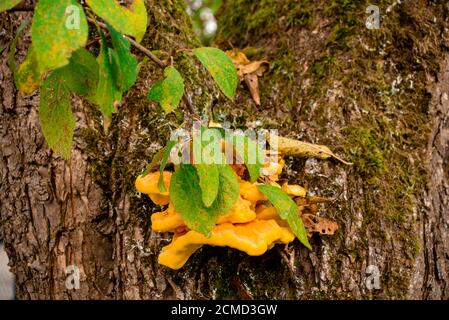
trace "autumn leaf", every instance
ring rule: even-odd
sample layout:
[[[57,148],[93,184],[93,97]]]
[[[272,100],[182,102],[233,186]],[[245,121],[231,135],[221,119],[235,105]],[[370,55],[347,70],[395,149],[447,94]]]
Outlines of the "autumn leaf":
[[[26,95],[30,94],[34,91],[38,89],[41,83],[44,73],[38,71],[38,65],[34,47],[32,45],[28,51],[27,55],[25,59],[19,66],[14,76],[15,83],[21,94]]]
[[[39,0],[36,6],[34,13],[32,27],[32,40],[36,61],[37,59],[38,71],[41,73],[61,67],[68,64],[73,51],[85,46],[88,36],[88,30],[87,21],[82,7],[74,0],[61,0],[57,1],[51,0]],[[78,20],[71,25],[71,14],[76,15]]]
[[[68,64],[71,56],[74,51],[85,46],[87,39],[87,22],[81,6],[75,0],[64,0],[57,2],[46,0],[40,0],[36,6],[33,19],[32,28],[32,44],[25,59],[17,69],[14,64],[12,64],[16,86],[22,94],[27,95],[38,89],[45,74],[49,71],[59,68]],[[69,29],[68,19],[68,7],[72,10],[78,10],[79,18],[79,22],[75,29]],[[24,30],[20,27],[14,43],[17,41],[17,36]]]
[[[5,11],[11,9],[24,0],[1,0],[0,3],[0,13]]]
[[[139,42],[142,40],[147,28],[147,13],[144,0],[136,0],[132,1],[129,7],[123,6],[116,0],[86,0],[87,3],[97,15],[103,19],[116,30],[121,33],[132,36]]]
[[[308,234],[310,235],[314,233],[318,233],[322,235],[333,235],[338,229],[338,224],[335,222],[325,218],[319,217],[315,215],[309,214],[303,214],[301,216]]]
[[[256,105],[260,105],[260,95],[259,91],[258,78],[262,76],[266,71],[269,67],[269,62],[264,60],[260,61],[250,61],[243,52],[237,49],[233,49],[226,52],[226,53],[232,60],[236,67],[238,76],[241,82],[243,80],[246,84]]]
[[[164,69],[164,79],[156,81],[149,92],[147,97],[149,100],[159,102],[159,103],[166,113],[170,113],[177,108],[182,97],[184,93],[184,81],[181,75],[174,66],[170,66]]]
[[[327,146],[308,143],[293,139],[277,136],[269,136],[269,139],[273,140],[277,140],[278,150],[281,154],[285,156],[302,157],[309,157],[323,159],[335,158],[337,160],[343,163],[349,165],[353,164],[342,159],[334,154]]]

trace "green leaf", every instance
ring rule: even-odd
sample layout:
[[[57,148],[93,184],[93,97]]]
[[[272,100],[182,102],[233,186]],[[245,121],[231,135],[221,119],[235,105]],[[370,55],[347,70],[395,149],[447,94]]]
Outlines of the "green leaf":
[[[219,169],[219,190],[216,199],[209,208],[205,206],[202,200],[202,195],[200,187],[198,174],[193,165],[189,164],[181,164],[180,168],[172,175],[170,186],[170,196],[176,211],[179,212],[189,228],[205,235],[209,236],[214,225],[219,216],[226,214],[231,210],[237,199],[239,194],[239,186],[236,174],[229,165],[216,165]]]
[[[232,100],[235,96],[238,80],[236,69],[234,64],[232,60],[226,53],[219,49],[210,47],[203,47],[192,50],[195,55],[211,74],[213,78],[226,97]]]
[[[114,101],[119,100],[120,92],[115,86],[112,74],[112,68],[110,60],[109,49],[107,46],[106,40],[103,32],[100,29],[101,41],[101,46],[99,55],[97,59],[99,67],[99,78],[97,90],[96,95],[96,100],[99,106],[99,108],[104,117],[108,117],[115,112]]]
[[[115,52],[112,57],[112,66],[113,74],[116,86],[120,91],[124,92],[128,90],[132,87],[136,80],[137,76],[137,62],[136,58],[130,51],[130,43],[125,37],[110,26],[108,26]]]
[[[140,175],[143,178],[147,175],[155,168],[157,164],[163,157],[165,151],[165,147],[163,147],[154,155],[151,161],[143,171]],[[165,191],[165,186],[163,184],[163,188]],[[163,192],[165,192],[164,191],[160,190]]]
[[[232,208],[236,202],[238,198],[240,192],[238,179],[236,174],[230,165],[224,164],[226,165],[217,165],[219,172],[219,187],[216,199],[215,200],[208,210],[216,212],[217,216],[221,216],[227,214]]]
[[[290,226],[293,232],[297,237],[307,248],[311,249],[307,236],[307,232],[301,218],[300,218],[297,205],[281,188],[275,186],[265,185],[258,185],[258,189],[266,196],[276,209],[279,215],[282,219],[286,219]]]
[[[45,73],[38,71],[38,64],[34,48],[31,44],[26,57],[24,61],[20,64],[14,77],[16,85],[18,89],[23,95],[27,95],[33,92],[38,89],[41,84],[42,78]]]
[[[194,162],[199,178],[199,182],[202,194],[202,201],[206,207],[210,207],[218,195],[219,183],[219,168],[214,158],[209,152],[205,152],[205,150],[218,150],[221,155],[221,132],[217,132],[213,129],[209,129],[203,126],[198,130],[194,131],[193,142],[193,156]],[[212,132],[217,135],[210,135],[211,131]],[[219,162],[219,164],[223,164],[223,162]],[[207,139],[208,136],[211,139]],[[208,147],[210,149],[204,149]],[[206,138],[204,138],[206,134]],[[206,141],[202,140],[206,139]]]
[[[43,83],[40,94],[39,117],[42,132],[48,145],[57,153],[61,154],[66,159],[70,159],[71,148],[75,124],[75,118],[71,110],[70,92],[65,80],[67,74],[65,69],[60,69],[53,72]]]
[[[202,201],[206,207],[210,207],[216,198],[218,194],[219,184],[219,171],[217,165],[209,164],[197,164],[195,165],[199,178],[199,182],[202,194]]]
[[[98,84],[98,75],[99,69],[98,64],[94,56],[90,52],[83,48],[74,51],[68,65],[63,68],[66,69],[66,80],[67,85],[71,91],[86,97],[90,101],[94,103],[96,102],[95,97]]]
[[[1,0],[0,3],[0,13],[8,10],[11,9],[24,0]]]
[[[251,182],[255,182],[261,175],[264,164],[264,151],[257,142],[253,140],[249,137],[245,135],[240,135],[232,134],[227,139],[228,143],[232,143],[236,150],[236,154],[243,158],[243,160],[248,170],[250,177]]]
[[[19,38],[28,25],[30,21],[31,20],[27,19],[23,21],[22,21],[16,32],[16,34],[14,38],[10,48],[9,59],[9,64],[11,69],[15,76],[17,70],[15,62],[15,53],[17,45],[17,42]]]
[[[18,39],[20,37],[30,21],[27,19],[22,22],[18,29],[11,45],[10,51],[9,62],[10,67],[14,75],[14,79],[16,86],[22,94],[26,95],[31,93],[39,88],[43,74],[38,72],[37,60],[32,45],[30,47],[27,54],[26,58],[17,69],[14,58]]]
[[[35,8],[32,26],[32,41],[39,71],[41,73],[67,65],[71,56],[73,51],[85,46],[88,36],[88,30],[87,21],[82,6],[74,0],[61,0],[57,1],[51,0],[39,0]]]
[[[121,33],[132,36],[139,42],[142,40],[147,28],[147,12],[145,7],[144,0],[136,0],[132,1],[129,7],[121,6],[117,0],[86,0],[87,4],[91,7],[95,14],[102,18],[116,30]]]
[[[184,81],[182,77],[175,67],[171,66],[164,69],[164,79],[156,81],[152,87],[148,95],[149,100],[158,102],[164,110],[168,113],[172,112],[178,105],[183,95],[184,91]]]
[[[163,179],[163,172],[170,156],[171,151],[177,143],[177,141],[175,140],[169,140],[164,148],[164,151],[161,159],[161,163],[159,171],[160,171],[160,174],[158,182],[158,187],[159,191],[163,192],[167,191],[166,190]]]

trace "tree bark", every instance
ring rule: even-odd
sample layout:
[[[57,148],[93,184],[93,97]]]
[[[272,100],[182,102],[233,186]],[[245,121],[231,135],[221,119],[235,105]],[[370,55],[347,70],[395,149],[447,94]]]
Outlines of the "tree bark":
[[[279,129],[283,135],[328,145],[341,156],[353,162],[353,167],[330,161],[289,160],[286,178],[307,186],[310,192],[335,199],[320,208],[320,215],[335,219],[341,228],[333,237],[311,238],[313,250],[309,252],[296,241],[285,248],[278,246],[260,257],[250,257],[232,249],[205,247],[199,250],[180,271],[175,272],[159,265],[156,260],[161,247],[169,243],[171,237],[151,232],[150,214],[160,209],[134,190],[133,181],[167,139],[171,128],[180,124],[184,116],[181,112],[165,116],[155,104],[147,102],[145,95],[151,84],[161,76],[162,70],[149,61],[143,63],[136,86],[128,93],[108,129],[103,127],[99,110],[74,96],[77,127],[71,161],[67,163],[49,150],[41,134],[37,115],[38,93],[22,98],[16,91],[8,64],[9,49],[0,52],[0,174],[0,238],[4,241],[12,272],[16,275],[18,299],[133,299],[256,298],[260,299],[361,298],[388,298],[447,299],[449,267],[448,203],[449,187],[449,105],[448,12],[444,5],[425,0],[396,2],[384,1],[379,6],[382,18],[380,30],[365,29],[367,3],[351,4],[346,1],[226,0],[221,11],[216,42],[222,49],[251,47],[249,58],[270,60],[271,68],[260,80],[262,107],[256,107],[243,83],[233,103],[221,96],[210,77],[194,59],[185,53],[177,54],[174,63],[185,77],[188,95],[202,116],[211,110],[217,120],[229,120],[234,127],[249,126],[259,119],[262,126]],[[150,26],[143,43],[149,49],[166,51],[199,46],[181,0],[162,1],[146,0]],[[30,15],[22,13],[2,13],[0,29],[4,36],[0,46],[9,44],[21,20]],[[66,289],[67,266],[80,268],[80,289]],[[371,290],[366,284],[368,265],[379,269],[380,288]],[[16,62],[22,61],[30,41],[29,31],[18,43]]]

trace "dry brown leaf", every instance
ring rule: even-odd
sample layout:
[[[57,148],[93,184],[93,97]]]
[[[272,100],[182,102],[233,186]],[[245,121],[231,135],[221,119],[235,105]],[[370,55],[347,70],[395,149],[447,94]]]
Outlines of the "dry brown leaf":
[[[252,97],[256,105],[260,105],[260,98],[258,82],[258,76],[255,74],[246,74],[244,77],[245,82],[249,89]]]
[[[239,49],[234,49],[226,51],[227,55],[232,59],[234,63],[236,63],[244,65],[250,63],[250,61],[243,52],[238,50]]]
[[[244,76],[249,74],[253,74],[259,77],[263,75],[263,73],[267,70],[269,65],[267,61],[255,61],[247,64],[242,64],[237,66],[237,71],[238,75],[240,78]]]
[[[318,233],[322,235],[333,235],[338,228],[338,226],[336,222],[310,214],[302,214],[302,219],[305,226],[310,236],[313,233]]]
[[[272,139],[277,139],[278,147],[278,151],[285,156],[304,157],[313,157],[321,159],[327,159],[332,157],[341,162],[348,165],[352,165],[352,164],[340,158],[333,153],[327,146],[308,143],[300,141],[295,139],[291,139],[278,136],[268,138]]]
[[[256,105],[260,105],[260,98],[258,82],[258,77],[261,77],[268,69],[269,65],[268,61],[250,61],[243,52],[237,49],[233,49],[226,52],[228,56],[232,59],[236,67],[238,76],[240,81],[244,80],[247,86]]]

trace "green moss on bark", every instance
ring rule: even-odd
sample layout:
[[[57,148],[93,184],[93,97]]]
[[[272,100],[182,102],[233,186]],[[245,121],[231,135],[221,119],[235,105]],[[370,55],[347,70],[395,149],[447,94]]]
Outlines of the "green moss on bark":
[[[340,200],[336,217],[341,227],[345,228],[349,221],[359,219],[353,212],[363,213],[361,227],[351,248],[345,248],[347,234],[329,239],[338,249],[328,264],[336,266],[332,271],[332,285],[323,296],[344,297],[345,293],[337,293],[337,288],[341,286],[339,262],[341,255],[349,255],[356,265],[366,259],[369,242],[393,242],[388,248],[395,257],[386,273],[384,289],[373,293],[364,290],[361,294],[367,298],[379,297],[398,298],[403,297],[419,247],[414,215],[419,205],[426,175],[423,166],[423,155],[430,133],[428,107],[431,99],[426,87],[428,75],[436,76],[442,55],[442,49],[438,40],[438,24],[444,20],[445,8],[441,5],[410,4],[394,5],[387,15],[386,10],[395,1],[383,1],[378,4],[382,17],[380,30],[369,30],[364,26],[367,15],[364,9],[371,3],[340,0],[311,2],[301,1],[293,8],[289,7],[290,1],[264,1],[258,2],[237,0],[227,2],[219,21],[219,29],[216,42],[226,47],[229,42],[238,47],[255,47],[258,53],[253,59],[268,59],[272,66],[260,80],[262,107],[256,108],[247,94],[241,92],[247,89],[240,86],[237,99],[244,107],[243,117],[249,122],[258,119],[266,126],[275,126],[285,134],[328,145],[355,165],[351,168],[345,168],[347,175],[348,200]],[[303,181],[330,196],[339,196],[325,187],[335,175],[331,172],[328,180],[318,178],[308,179],[306,174]],[[294,14],[304,12],[307,24]],[[270,284],[261,283],[259,289],[268,288]],[[329,164],[331,170],[339,170],[337,165]],[[435,17],[435,24],[425,17]],[[327,205],[328,214],[335,210]]]

